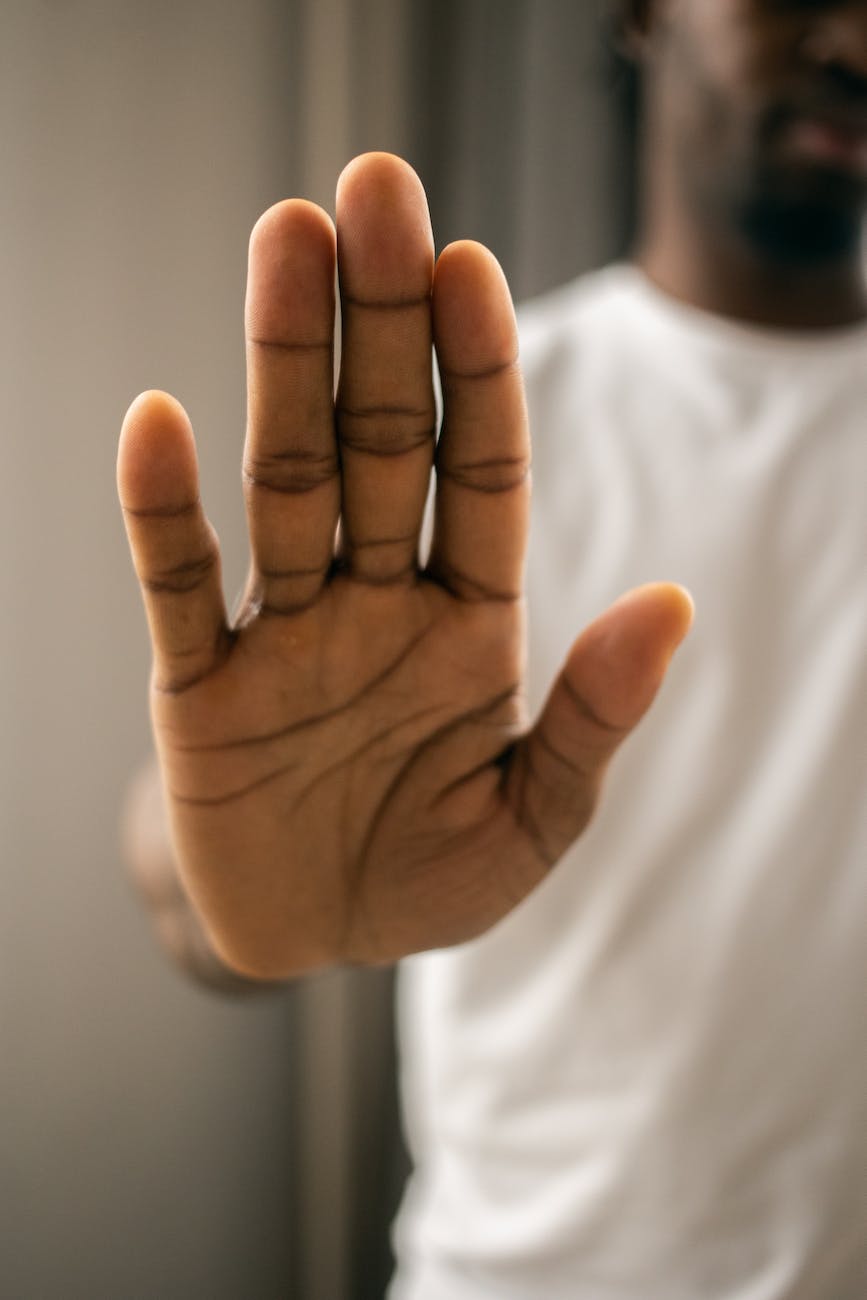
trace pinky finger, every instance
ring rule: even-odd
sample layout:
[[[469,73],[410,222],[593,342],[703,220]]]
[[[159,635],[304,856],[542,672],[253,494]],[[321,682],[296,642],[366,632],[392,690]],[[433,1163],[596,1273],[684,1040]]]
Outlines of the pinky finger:
[[[224,658],[229,641],[221,579],[219,550],[215,533],[205,517],[199,499],[197,459],[191,426],[182,406],[167,394],[155,391],[144,393],[133,402],[122,425],[118,457],[118,489],[134,565],[142,589],[154,655],[154,684],[157,689],[172,692],[183,690],[205,677]]]

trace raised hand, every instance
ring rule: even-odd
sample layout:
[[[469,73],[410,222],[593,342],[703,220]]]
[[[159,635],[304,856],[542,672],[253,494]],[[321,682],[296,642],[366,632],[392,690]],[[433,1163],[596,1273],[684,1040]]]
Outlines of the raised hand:
[[[588,823],[610,754],[647,709],[690,619],[691,603],[679,587],[644,587],[617,602],[578,638],[534,728],[527,731],[521,695],[524,660],[522,572],[529,499],[529,443],[513,312],[505,280],[493,257],[476,243],[454,243],[435,262],[425,195],[411,168],[389,155],[368,155],[349,165],[338,183],[336,234],[327,214],[305,201],[285,201],[264,214],[251,237],[247,305],[248,421],[243,470],[252,556],[247,592],[234,625],[226,619],[216,539],[201,509],[193,436],[183,409],[164,393],[144,393],[125,417],[119,453],[119,491],[153,641],[152,716],[178,865],[216,950],[233,970],[273,979],[334,962],[378,963],[478,936],[527,895]],[[434,532],[429,562],[419,568],[419,537],[431,470],[436,465]],[[342,346],[336,401],[333,382],[335,256],[341,296]],[[437,441],[431,344],[442,376],[444,419]]]

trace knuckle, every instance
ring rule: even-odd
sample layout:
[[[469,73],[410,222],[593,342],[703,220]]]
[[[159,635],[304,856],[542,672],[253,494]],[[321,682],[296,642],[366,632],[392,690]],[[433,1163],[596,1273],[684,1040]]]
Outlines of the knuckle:
[[[335,451],[319,452],[300,449],[293,449],[281,453],[248,457],[244,465],[243,475],[247,486],[288,494],[302,494],[313,490],[335,478],[338,472],[338,463]]]
[[[508,492],[523,486],[527,481],[530,470],[530,462],[528,457],[519,456],[451,464],[444,460],[440,461],[437,466],[438,476],[453,484],[470,490],[493,494]]]
[[[201,554],[175,564],[166,568],[153,570],[140,575],[141,586],[148,592],[155,595],[174,594],[189,594],[209,580],[216,566],[218,557],[216,548],[212,543]]]
[[[522,598],[522,591],[495,587],[481,578],[475,576],[460,568],[453,562],[440,557],[435,566],[436,576],[441,579],[457,598],[469,603],[517,604]]]
[[[336,413],[339,439],[343,447],[363,454],[383,456],[400,455],[427,446],[433,447],[436,432],[434,408],[416,408],[398,405],[393,406],[357,407],[339,403]]]

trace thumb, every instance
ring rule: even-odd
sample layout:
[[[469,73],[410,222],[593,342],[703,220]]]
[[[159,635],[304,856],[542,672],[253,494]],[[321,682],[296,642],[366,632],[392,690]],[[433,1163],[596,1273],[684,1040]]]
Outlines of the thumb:
[[[691,627],[694,606],[686,590],[673,584],[657,583],[634,589],[615,602],[579,636],[551,690],[536,725],[515,747],[506,776],[506,792],[516,820],[531,840],[537,856],[551,866],[587,825],[596,804],[602,777],[612,754],[649,708],[661,684],[672,655]]]

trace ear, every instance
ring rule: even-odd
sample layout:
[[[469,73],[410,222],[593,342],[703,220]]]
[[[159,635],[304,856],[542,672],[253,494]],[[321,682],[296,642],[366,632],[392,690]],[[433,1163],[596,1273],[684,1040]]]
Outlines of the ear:
[[[662,6],[660,0],[614,0],[614,18],[616,37],[620,52],[631,61],[642,62],[646,54],[656,13]]]

